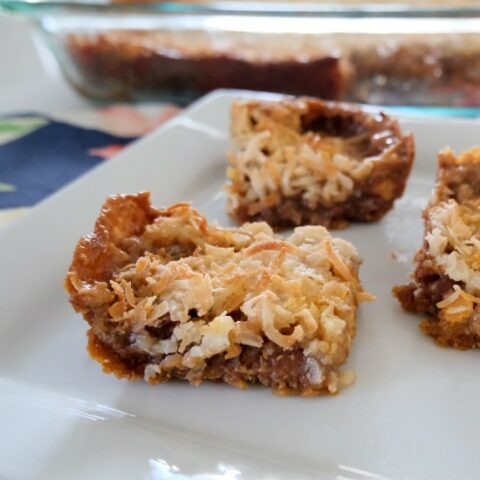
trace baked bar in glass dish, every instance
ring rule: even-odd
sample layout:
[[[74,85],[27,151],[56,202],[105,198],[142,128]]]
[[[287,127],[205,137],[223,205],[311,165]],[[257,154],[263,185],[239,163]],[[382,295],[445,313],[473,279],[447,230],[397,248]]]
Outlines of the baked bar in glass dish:
[[[317,96],[329,99],[337,99],[344,96],[350,77],[349,65],[340,58],[338,51],[312,44],[308,37],[302,40],[292,35],[283,36],[257,33],[180,31],[107,31],[96,35],[70,34],[66,40],[66,47],[78,71],[87,80],[87,85],[99,85],[118,98],[132,98],[136,93],[145,95],[162,92],[189,94],[194,97],[219,88],[245,89]]]
[[[415,256],[415,270],[412,275],[412,281],[407,285],[394,287],[393,292],[405,310],[429,315],[420,324],[422,331],[431,336],[441,345],[464,349],[480,347],[480,148],[476,147],[456,156],[452,150],[446,149],[439,154],[437,184],[430,203],[423,212],[424,228],[424,243]]]
[[[358,276],[361,261],[353,245],[342,239],[334,238],[321,226],[299,227],[287,238],[276,236],[265,222],[248,223],[238,228],[222,228],[212,225],[188,204],[178,204],[159,210],[151,206],[148,192],[134,195],[115,195],[106,200],[92,234],[82,238],[77,246],[64,284],[73,306],[89,323],[88,348],[91,356],[103,365],[104,371],[129,379],[143,378],[152,385],[174,379],[185,379],[196,385],[205,380],[222,381],[238,387],[246,387],[248,383],[258,383],[271,387],[276,393],[312,396],[324,393],[334,393],[354,380],[353,373],[339,369],[348,358],[356,330],[356,314],[358,303],[374,298],[362,289]]]
[[[474,106],[480,104],[479,84],[480,56],[479,33],[433,33],[429,31],[408,34],[403,32],[385,34],[357,33],[352,24],[353,31],[346,33],[275,33],[187,30],[111,30],[94,33],[73,33],[65,36],[62,47],[73,68],[70,75],[80,91],[95,95],[129,99],[160,96],[167,93],[195,97],[218,88],[235,88],[275,92],[382,105],[396,104],[415,105]]]
[[[234,147],[229,156],[228,212],[239,223],[259,220],[268,222],[271,226],[279,228],[310,224],[318,224],[333,228],[344,227],[351,221],[372,222],[381,219],[393,206],[395,200],[403,194],[414,158],[414,144],[412,135],[402,133],[397,121],[383,113],[369,113],[356,106],[307,98],[299,98],[276,102],[237,100],[231,107],[231,133]]]

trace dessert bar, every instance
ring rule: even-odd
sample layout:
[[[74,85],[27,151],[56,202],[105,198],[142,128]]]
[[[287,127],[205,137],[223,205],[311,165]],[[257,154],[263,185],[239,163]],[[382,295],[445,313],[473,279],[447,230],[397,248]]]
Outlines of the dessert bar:
[[[88,348],[91,356],[103,365],[103,370],[128,379],[143,378],[152,385],[174,379],[185,379],[196,385],[205,380],[221,381],[243,388],[249,383],[262,383],[280,394],[294,393],[308,396],[323,393],[334,393],[353,380],[353,373],[339,369],[347,359],[355,336],[357,304],[373,297],[362,290],[358,277],[358,269],[361,261],[353,245],[342,239],[334,238],[321,226],[298,227],[288,238],[277,237],[266,223],[249,223],[237,228],[221,228],[212,225],[188,204],[178,204],[159,210],[151,206],[148,192],[135,195],[116,195],[106,200],[92,234],[83,237],[77,245],[65,283],[73,307],[89,323]]]
[[[233,104],[231,114],[231,133],[234,147],[229,157],[228,212],[238,222],[262,220],[278,228],[310,224],[319,224],[329,227],[341,227],[352,221],[372,222],[380,219],[391,209],[395,200],[402,195],[414,159],[414,143],[411,134],[403,135],[397,121],[382,113],[372,114],[350,105],[307,98],[298,98],[280,102],[238,101]]]

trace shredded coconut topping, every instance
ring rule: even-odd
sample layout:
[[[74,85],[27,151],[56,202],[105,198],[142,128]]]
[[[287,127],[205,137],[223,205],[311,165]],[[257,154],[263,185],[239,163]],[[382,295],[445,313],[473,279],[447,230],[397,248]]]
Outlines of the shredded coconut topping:
[[[249,102],[235,102],[232,111],[232,134],[236,150],[228,156],[231,166],[227,173],[231,183],[229,187],[230,197],[229,209],[233,210],[238,207],[241,198],[248,204],[249,214],[253,215],[273,205],[283,196],[290,197],[300,195],[309,208],[315,209],[319,204],[329,206],[344,201],[351,195],[356,181],[362,179],[372,171],[376,157],[362,158],[357,147],[365,138],[365,133],[347,137],[330,136],[322,132],[304,131],[302,124],[302,117],[307,111],[307,105],[300,100],[262,108],[252,107]]]
[[[480,201],[472,189],[476,181],[475,170],[469,170],[479,163],[480,151],[477,147],[456,156],[452,150],[446,149],[439,154],[440,163],[438,184],[431,203],[426,212],[426,221],[427,231],[425,237],[430,260],[442,273],[457,283],[436,306],[440,310],[439,317],[453,323],[465,322],[480,314]]]
[[[476,295],[480,295],[480,202],[471,202],[460,204],[453,198],[430,209],[429,216],[431,227],[426,237],[430,254],[435,264],[439,266],[444,273],[453,280],[464,283],[466,291]]]
[[[238,356],[244,347],[261,347],[267,342],[272,342],[285,350],[301,349],[306,357],[305,374],[313,385],[321,384],[324,379],[324,366],[339,365],[345,361],[355,330],[355,310],[358,302],[374,298],[362,290],[358,277],[358,268],[361,261],[354,247],[344,240],[333,238],[325,228],[320,226],[299,227],[286,239],[275,235],[266,223],[248,223],[237,229],[224,229],[211,226],[191,206],[180,204],[162,212],[146,229],[141,241],[150,245],[147,252],[115,274],[109,283],[98,282],[110,304],[108,312],[114,322],[131,331],[137,348],[151,355],[163,355],[162,359],[144,371],[148,381],[168,366],[201,370],[209,358],[221,354],[228,358]],[[155,330],[159,331],[168,324],[172,327],[166,334],[152,334]],[[338,382],[331,383],[334,374],[330,372],[328,388],[334,391]],[[84,288],[82,282],[71,279],[77,290]]]

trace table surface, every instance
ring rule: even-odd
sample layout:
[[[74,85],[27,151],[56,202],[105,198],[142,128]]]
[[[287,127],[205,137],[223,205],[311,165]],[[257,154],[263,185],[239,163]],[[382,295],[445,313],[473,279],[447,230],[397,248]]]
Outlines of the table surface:
[[[9,67],[0,69],[0,116],[30,113],[48,117],[80,127],[99,130],[110,134],[130,137],[142,135],[160,124],[176,112],[170,105],[159,103],[147,103],[130,106],[98,104],[79,95],[65,80],[53,55],[37,35],[32,25],[26,19],[0,15],[0,65]],[[27,212],[29,208],[2,208],[0,212],[0,228]],[[12,45],[15,45],[15,55],[12,55]],[[2,185],[2,178],[0,178],[0,188]]]
[[[0,64],[9,68],[0,68],[0,114],[23,112],[39,112],[50,114],[58,112],[90,107],[91,103],[79,96],[64,80],[53,57],[46,47],[35,37],[34,31],[29,22],[24,19],[0,15]],[[20,208],[0,211],[0,227],[25,213],[27,209]],[[12,45],[15,45],[16,54],[12,56]],[[35,82],[30,81],[35,77]]]

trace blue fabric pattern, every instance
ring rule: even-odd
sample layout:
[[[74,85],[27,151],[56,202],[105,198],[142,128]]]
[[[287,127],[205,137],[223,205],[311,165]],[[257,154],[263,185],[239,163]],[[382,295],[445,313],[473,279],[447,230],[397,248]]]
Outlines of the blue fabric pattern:
[[[91,154],[89,149],[126,145],[136,138],[132,137],[120,137],[96,130],[83,128],[46,118],[42,116],[38,116],[40,126],[34,129],[29,128],[24,135],[17,136],[12,140],[0,145],[0,209],[31,206],[105,160]],[[12,118],[0,118],[0,132],[12,130]]]

